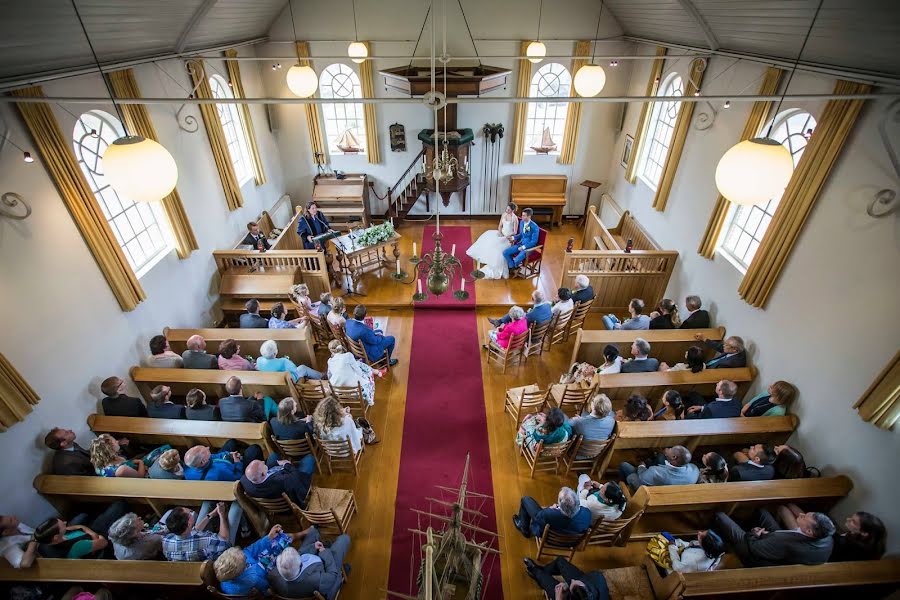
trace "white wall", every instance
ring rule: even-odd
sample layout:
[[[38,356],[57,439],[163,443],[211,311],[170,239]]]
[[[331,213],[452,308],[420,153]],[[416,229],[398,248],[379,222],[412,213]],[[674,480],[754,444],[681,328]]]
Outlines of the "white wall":
[[[742,274],[720,255],[710,262],[695,253],[717,195],[713,177],[718,158],[738,140],[751,104],[734,102],[729,110],[720,110],[713,127],[704,131],[691,128],[665,213],[652,209],[653,192],[640,178],[635,185],[626,182],[619,160],[626,133],[634,135],[640,104],[629,105],[624,132],[618,136],[608,178],[615,201],[632,212],[662,247],[681,252],[667,294],[682,306],[685,294],[698,293],[718,324],[749,341],[759,375],[753,393],[779,378],[795,383],[801,392],[791,411],[800,417],[800,426],[790,442],[803,453],[808,463],[830,474],[843,473],[853,478],[854,490],[833,514],[841,520],[857,509],[879,514],[891,533],[888,544],[893,551],[900,549],[900,518],[894,506],[900,487],[895,476],[900,439],[897,432],[886,432],[862,421],[851,407],[897,350],[900,322],[893,318],[900,296],[900,218],[896,215],[876,220],[867,216],[864,209],[875,191],[885,187],[896,189],[897,184],[877,130],[885,102],[866,105],[810,216],[765,310],[752,308],[736,295]],[[765,66],[744,63],[722,74],[733,60],[713,58],[702,90],[707,94],[742,90],[755,94]],[[808,75],[797,75],[790,91],[831,92],[835,81]],[[651,64],[636,64],[629,92],[642,95]],[[786,103],[783,108],[800,107],[820,117],[825,102],[794,104]],[[686,62],[674,67],[684,74]]]
[[[33,489],[31,483],[47,455],[41,440],[53,425],[75,429],[80,443],[87,447],[91,439],[85,417],[98,409],[100,380],[114,374],[127,378],[128,371],[147,351],[147,341],[166,326],[181,327],[208,326],[213,321],[209,311],[218,296],[212,250],[227,247],[237,239],[247,222],[279,199],[284,190],[276,145],[265,124],[265,113],[256,106],[251,110],[269,183],[257,188],[252,181],[243,186],[244,208],[228,213],[203,126],[193,135],[179,130],[173,117],[177,106],[149,106],[149,110],[161,142],[173,155],[179,167],[178,188],[201,248],[183,261],[172,252],[140,280],[148,298],[132,312],[122,313],[44,167],[13,106],[2,105],[0,115],[10,128],[10,138],[17,144],[31,150],[36,162],[25,165],[19,152],[8,144],[0,156],[0,192],[18,192],[34,207],[33,215],[22,223],[0,218],[0,310],[5,316],[0,349],[43,399],[26,419],[0,435],[0,454],[13,458],[0,473],[0,486],[7,491],[0,505],[0,514],[16,514],[34,525],[54,511]],[[135,68],[135,74],[143,95],[185,97],[191,86],[181,62],[173,61],[160,64],[185,90],[152,64]],[[86,76],[46,84],[46,95],[105,95],[98,76]],[[249,62],[242,65],[242,74],[248,95],[261,95],[259,75]],[[64,135],[70,136],[76,119],[56,105],[53,109]],[[68,105],[74,114],[95,108],[112,112],[112,106]],[[186,111],[200,119],[197,107],[187,107]]]

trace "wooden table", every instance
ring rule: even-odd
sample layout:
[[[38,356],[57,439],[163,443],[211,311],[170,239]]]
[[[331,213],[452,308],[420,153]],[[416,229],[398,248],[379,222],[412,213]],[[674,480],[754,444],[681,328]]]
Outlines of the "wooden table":
[[[352,232],[330,240],[336,251],[336,261],[341,274],[349,277],[347,292],[354,294],[362,274],[371,270],[376,270],[395,266],[400,256],[398,245],[401,236],[395,232],[393,236],[385,241],[368,246],[359,246],[356,242],[359,233]],[[392,247],[393,261],[388,260],[386,249],[388,245]]]

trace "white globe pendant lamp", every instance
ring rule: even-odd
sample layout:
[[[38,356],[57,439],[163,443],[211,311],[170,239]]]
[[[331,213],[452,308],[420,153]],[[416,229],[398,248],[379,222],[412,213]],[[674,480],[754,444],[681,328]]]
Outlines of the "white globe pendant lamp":
[[[120,196],[136,202],[148,202],[157,201],[170,194],[177,184],[178,170],[174,158],[165,148],[154,140],[132,135],[121,137],[108,146],[102,157],[102,165],[105,177]]]
[[[604,69],[601,66],[593,64],[586,64],[579,68],[575,75],[573,82],[577,93],[583,97],[594,97],[602,91],[606,82],[606,77]]]
[[[349,44],[348,49],[348,55],[352,60],[353,62],[358,64],[364,62],[368,56],[368,50],[365,44],[357,41]]]
[[[546,55],[547,52],[545,44],[539,41],[532,41],[526,49],[526,55],[529,61],[535,64],[541,62]]]
[[[312,96],[316,92],[318,84],[318,78],[315,72],[310,66],[306,65],[302,66],[298,65],[294,65],[288,71],[286,75],[286,83],[291,92],[297,96],[303,98],[307,98]]]
[[[767,138],[755,138],[740,142],[727,151],[720,160],[715,171],[715,181],[719,193],[730,202],[741,205],[753,205],[764,204],[784,190],[793,174],[793,161],[790,153],[782,144]]]

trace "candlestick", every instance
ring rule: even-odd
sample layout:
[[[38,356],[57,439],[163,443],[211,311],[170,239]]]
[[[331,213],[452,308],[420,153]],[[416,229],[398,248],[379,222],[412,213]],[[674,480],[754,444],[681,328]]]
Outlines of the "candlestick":
[[[453,256],[455,257],[456,244],[453,244],[451,250],[451,256]]]
[[[418,294],[422,294],[422,283],[421,279],[418,279],[417,282],[417,288]]]

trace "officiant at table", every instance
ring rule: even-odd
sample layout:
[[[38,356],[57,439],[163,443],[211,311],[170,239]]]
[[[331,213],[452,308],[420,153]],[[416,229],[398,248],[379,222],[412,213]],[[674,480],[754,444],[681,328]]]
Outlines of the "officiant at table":
[[[325,233],[330,230],[330,225],[324,214],[318,210],[318,207],[314,200],[307,204],[307,213],[298,220],[297,232],[303,243],[304,249],[316,249],[316,245],[311,240],[311,238]]]

